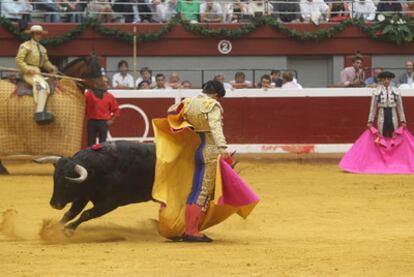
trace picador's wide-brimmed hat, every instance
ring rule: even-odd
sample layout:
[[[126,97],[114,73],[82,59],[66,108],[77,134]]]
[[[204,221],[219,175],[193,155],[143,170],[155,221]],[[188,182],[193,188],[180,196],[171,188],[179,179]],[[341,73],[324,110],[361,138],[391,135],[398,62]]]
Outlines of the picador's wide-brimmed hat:
[[[381,72],[379,75],[378,73],[378,78],[383,79],[387,78],[391,79],[395,78],[395,74],[391,72],[387,71],[385,71]]]
[[[37,33],[45,34],[49,33],[45,30],[43,28],[41,25],[33,25],[29,28],[31,29],[26,30],[25,33],[30,33],[28,34]]]

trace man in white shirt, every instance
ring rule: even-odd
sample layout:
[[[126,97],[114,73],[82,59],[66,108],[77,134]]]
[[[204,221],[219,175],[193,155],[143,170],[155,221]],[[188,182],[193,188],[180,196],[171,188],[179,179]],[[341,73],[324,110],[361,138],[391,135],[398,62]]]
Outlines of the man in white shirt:
[[[153,11],[152,20],[155,22],[159,23],[163,23],[167,22],[173,17],[177,14],[176,9],[176,0],[168,0],[170,1],[164,0],[153,0],[153,5],[152,7]]]
[[[155,87],[155,78],[156,77],[152,76],[152,71],[147,67],[142,67],[140,71],[141,77],[140,77],[136,80],[135,87],[139,88],[138,87],[139,85],[142,81],[146,81],[149,84],[151,89]]]
[[[219,74],[215,76],[214,75],[214,80],[218,81],[223,84],[223,86],[226,90],[228,89],[232,89],[232,85],[229,83],[225,82],[225,78],[223,74]]]
[[[132,18],[132,23],[141,23],[141,17],[139,16],[138,1],[136,0],[131,0],[132,6],[132,14],[133,20]]]
[[[154,89],[161,89],[159,90],[168,89],[172,89],[166,85],[166,78],[164,74],[160,73],[159,73],[155,75],[156,85]]]
[[[329,6],[322,0],[301,0],[300,2],[301,16],[305,22],[312,22],[317,25],[318,25],[321,20],[322,20],[324,15],[326,15],[329,9]]]
[[[180,78],[177,72],[172,72],[170,75],[167,85],[173,89],[177,89],[181,87]]]
[[[134,88],[134,80],[132,76],[128,73],[128,64],[125,60],[121,60],[118,64],[119,73],[114,74],[112,80],[112,87],[118,89],[127,89]]]
[[[22,15],[24,14],[28,14],[32,11],[32,7],[28,1],[29,0],[4,0],[2,1],[1,2],[1,16],[13,21],[18,21],[22,19]]]
[[[224,9],[225,11],[225,21],[227,22],[234,23],[238,23],[245,16],[249,14],[248,7],[246,3],[244,3],[239,0],[233,0],[233,2],[226,4]]]
[[[372,0],[357,0],[352,3],[351,8],[352,6],[351,13],[351,17],[357,19],[362,19],[366,21],[371,21],[375,19],[376,9],[377,9]]]
[[[282,76],[283,82],[282,89],[302,89],[303,87],[298,83],[297,82],[296,78],[294,78],[294,75],[292,71],[285,71]]]
[[[246,80],[246,77],[244,73],[242,72],[236,72],[235,76],[235,80],[230,81],[230,83],[234,89],[252,88],[253,86],[251,81]]]
[[[216,23],[223,22],[224,17],[222,9],[221,4],[212,0],[207,0],[201,4],[200,7],[200,18],[202,23]]]
[[[406,61],[406,73],[404,73],[401,77],[400,75],[399,82],[397,83],[402,84],[406,84],[411,85],[414,81],[414,63],[411,61]]]
[[[252,17],[269,16],[272,14],[273,8],[273,7],[269,0],[269,2],[261,0],[251,0],[253,1],[249,1],[248,8],[249,13]]]

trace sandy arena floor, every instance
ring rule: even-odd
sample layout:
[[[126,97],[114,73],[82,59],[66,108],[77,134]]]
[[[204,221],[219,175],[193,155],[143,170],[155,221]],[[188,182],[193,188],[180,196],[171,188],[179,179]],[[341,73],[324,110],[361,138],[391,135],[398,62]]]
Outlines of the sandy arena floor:
[[[286,162],[256,161],[245,159],[238,165],[241,174],[263,199],[247,221],[235,216],[224,223],[211,229],[206,233],[216,240],[213,244],[201,245],[168,242],[156,233],[157,203],[137,204],[121,208],[103,217],[83,224],[71,238],[66,238],[58,228],[46,228],[62,216],[64,212],[52,209],[48,204],[52,189],[52,167],[29,164],[8,166],[13,176],[0,176],[0,276],[414,276],[414,176],[404,175],[399,176],[359,175],[342,173],[334,163]]]

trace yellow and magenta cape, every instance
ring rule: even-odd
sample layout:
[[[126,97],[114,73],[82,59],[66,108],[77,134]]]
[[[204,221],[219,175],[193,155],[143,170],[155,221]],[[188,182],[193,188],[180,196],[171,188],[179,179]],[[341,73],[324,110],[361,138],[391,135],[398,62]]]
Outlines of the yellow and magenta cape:
[[[162,203],[159,215],[159,231],[162,236],[169,238],[182,236],[185,228],[185,211],[187,200],[192,189],[192,185],[195,168],[195,153],[200,144],[200,137],[193,131],[190,123],[184,120],[183,115],[185,108],[181,107],[178,113],[162,119],[154,119],[153,124],[156,141],[156,152],[157,158],[155,180],[152,194],[154,199]],[[258,197],[242,180],[231,167],[222,159],[218,157],[217,162],[216,181],[214,195],[208,206],[205,216],[200,225],[200,230],[206,229],[223,221],[235,212],[246,219],[259,201]]]

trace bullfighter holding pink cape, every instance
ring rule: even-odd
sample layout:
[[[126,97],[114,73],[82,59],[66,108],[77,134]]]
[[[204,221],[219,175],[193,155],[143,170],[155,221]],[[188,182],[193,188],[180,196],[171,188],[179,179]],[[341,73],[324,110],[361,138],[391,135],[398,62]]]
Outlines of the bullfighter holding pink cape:
[[[383,72],[379,74],[378,78],[383,80],[383,85],[379,86],[373,93],[368,121],[368,128],[358,139],[351,148],[344,156],[340,162],[340,168],[347,172],[360,173],[383,174],[410,174],[414,173],[414,138],[410,132],[406,129],[406,121],[401,94],[395,87],[391,86],[391,79],[396,76],[390,72]],[[378,110],[377,129],[373,127],[373,123]],[[401,127],[397,126],[400,121]]]

